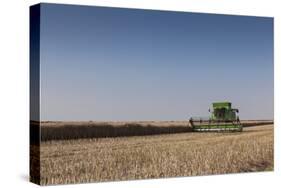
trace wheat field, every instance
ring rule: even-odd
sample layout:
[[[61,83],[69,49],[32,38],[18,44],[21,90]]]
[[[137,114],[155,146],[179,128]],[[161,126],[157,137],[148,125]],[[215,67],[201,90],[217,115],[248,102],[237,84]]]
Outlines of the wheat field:
[[[125,180],[149,178],[159,178],[181,176],[188,176],[218,174],[263,171],[273,170],[273,125],[264,125],[244,128],[243,133],[195,133],[191,132],[183,133],[142,136],[136,136],[104,138],[95,138],[64,140],[52,140],[41,142],[40,153],[40,168],[36,170],[40,171],[40,185],[95,182],[100,181],[108,181]],[[39,149],[38,146],[33,146],[30,153]]]

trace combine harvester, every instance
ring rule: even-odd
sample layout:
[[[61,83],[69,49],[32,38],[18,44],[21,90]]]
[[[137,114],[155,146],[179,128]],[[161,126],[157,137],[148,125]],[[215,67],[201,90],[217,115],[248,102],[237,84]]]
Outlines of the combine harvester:
[[[239,113],[239,109],[233,109],[230,102],[216,102],[212,104],[213,110],[209,118],[193,117],[189,119],[189,122],[191,126],[193,131],[198,132],[240,132],[243,130],[243,126],[240,122],[239,117],[235,114]]]

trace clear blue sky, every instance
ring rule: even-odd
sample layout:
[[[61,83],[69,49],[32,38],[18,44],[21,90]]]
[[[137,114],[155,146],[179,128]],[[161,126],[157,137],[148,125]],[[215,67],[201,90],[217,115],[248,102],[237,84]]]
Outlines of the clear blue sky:
[[[41,120],[182,120],[187,119],[191,116],[208,116],[208,108],[213,101],[231,101],[240,111],[240,119],[273,119],[274,86],[273,81],[273,18],[237,16],[160,11],[65,5],[43,4],[41,8]]]

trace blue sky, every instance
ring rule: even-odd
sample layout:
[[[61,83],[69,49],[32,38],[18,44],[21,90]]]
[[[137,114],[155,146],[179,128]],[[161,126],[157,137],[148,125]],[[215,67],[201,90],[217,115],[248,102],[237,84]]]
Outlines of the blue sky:
[[[208,109],[211,103],[217,101],[231,101],[240,111],[240,119],[273,119],[273,19],[262,17],[236,16],[179,12],[112,8],[47,4],[43,4],[41,8],[41,44],[40,48],[41,62],[41,119],[46,120],[168,120],[182,120],[187,119],[191,116],[208,116]]]

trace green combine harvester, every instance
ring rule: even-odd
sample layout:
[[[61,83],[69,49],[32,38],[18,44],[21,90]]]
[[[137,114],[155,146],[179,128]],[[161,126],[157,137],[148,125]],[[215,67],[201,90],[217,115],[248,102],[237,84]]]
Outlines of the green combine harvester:
[[[198,117],[193,117],[189,119],[189,123],[191,126],[193,131],[198,132],[240,132],[243,130],[243,126],[240,122],[239,118],[237,115],[238,112],[239,114],[239,110],[231,107],[231,103],[229,102],[216,102],[212,104],[212,108],[213,110],[211,113],[210,117],[206,118]]]

